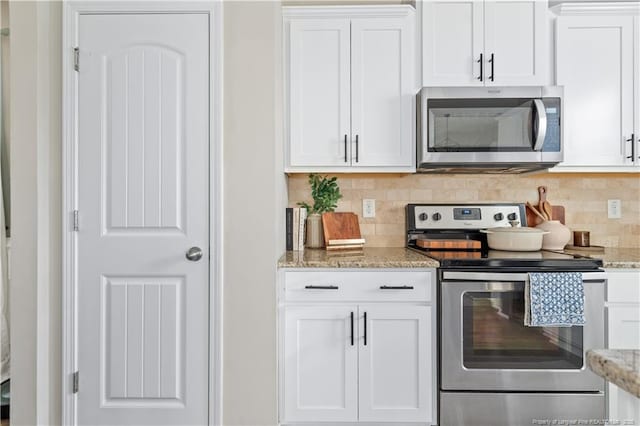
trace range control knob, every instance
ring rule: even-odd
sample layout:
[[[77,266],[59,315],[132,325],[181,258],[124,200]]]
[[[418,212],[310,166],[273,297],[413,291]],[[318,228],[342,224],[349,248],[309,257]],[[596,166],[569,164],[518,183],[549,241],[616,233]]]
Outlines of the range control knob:
[[[434,213],[432,216],[433,220],[435,221],[439,221],[441,218],[441,214],[439,213]]]
[[[428,214],[424,213],[422,213],[418,216],[421,221],[426,221],[428,218]]]
[[[508,220],[512,221],[517,219],[517,217],[516,213],[511,213],[507,215],[508,219]]]
[[[494,216],[495,221],[499,221],[503,220],[504,217],[502,213],[496,213]]]

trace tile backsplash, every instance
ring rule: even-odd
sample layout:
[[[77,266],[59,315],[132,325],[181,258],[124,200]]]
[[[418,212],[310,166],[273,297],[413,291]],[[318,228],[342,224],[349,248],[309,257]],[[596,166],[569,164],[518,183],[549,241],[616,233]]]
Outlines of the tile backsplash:
[[[640,179],[637,174],[559,174],[545,173],[533,175],[441,175],[429,174],[395,175],[369,174],[338,174],[338,182],[343,197],[338,204],[338,211],[352,211],[358,214],[362,233],[369,247],[404,247],[405,223],[405,207],[407,203],[432,202],[538,202],[537,187],[543,185],[548,187],[548,201],[553,205],[564,205],[567,225],[573,230],[587,230],[591,232],[591,244],[612,247],[640,247]],[[311,201],[307,174],[291,174],[288,181],[288,197],[290,206],[295,206],[298,201]],[[622,203],[622,217],[618,219],[607,219],[607,203],[608,199],[619,199]],[[362,200],[366,198],[376,200],[376,218],[362,218]]]

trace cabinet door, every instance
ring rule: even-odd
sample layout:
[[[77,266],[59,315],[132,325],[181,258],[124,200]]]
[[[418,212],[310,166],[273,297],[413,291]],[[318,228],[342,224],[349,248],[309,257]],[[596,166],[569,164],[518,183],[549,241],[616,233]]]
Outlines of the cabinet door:
[[[359,401],[360,413],[359,421],[422,422],[432,422],[432,391],[432,353],[431,340],[430,307],[393,305],[389,306],[369,305],[360,307],[359,313],[361,324],[359,333],[360,387]]]
[[[548,38],[547,9],[547,2],[536,0],[486,0],[484,4],[485,60],[485,69],[487,73],[486,85],[545,85],[546,79],[548,62],[547,58],[548,50],[547,42]]]
[[[486,76],[483,72],[481,80],[481,69],[484,65],[480,58],[484,51],[483,14],[483,2],[474,0],[428,0],[423,3],[422,23],[423,39],[423,56],[422,60],[423,78],[422,86],[482,86]]]
[[[288,105],[290,166],[349,166],[348,145],[345,140],[350,134],[350,19],[300,19],[291,21],[289,25],[288,48],[288,86],[289,100]]]
[[[358,414],[357,398],[358,390],[357,378],[358,373],[357,344],[352,338],[351,315],[357,316],[356,306],[302,306],[285,308],[284,355],[283,361],[284,375],[284,422],[309,421],[356,421]],[[357,322],[354,318],[353,325],[354,333],[357,333]]]
[[[608,347],[612,349],[640,349],[640,305],[616,305],[607,307],[608,315]],[[618,420],[625,424],[640,425],[640,399],[612,384],[608,384],[608,399],[609,411],[608,418],[612,420]],[[634,420],[634,422],[626,423],[624,421]],[[609,285],[616,285],[610,280]]]
[[[352,100],[351,162],[353,166],[399,167],[411,167],[415,165],[414,158],[415,147],[413,143],[415,124],[414,101],[417,88],[415,76],[415,45],[414,16],[412,14],[402,18],[360,18],[352,20],[352,44],[351,48],[352,84],[351,88]]]
[[[632,165],[631,160],[626,157],[631,155],[631,145],[627,140],[633,131],[633,105],[634,76],[633,17],[627,16],[577,17],[560,17],[557,21],[556,50],[557,84],[564,87],[564,160],[561,166],[611,166]]]

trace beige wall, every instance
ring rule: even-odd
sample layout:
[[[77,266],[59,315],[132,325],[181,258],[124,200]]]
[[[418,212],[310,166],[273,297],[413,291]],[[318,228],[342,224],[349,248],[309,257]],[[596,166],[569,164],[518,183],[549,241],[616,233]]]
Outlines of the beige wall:
[[[60,422],[60,342],[61,264],[60,250],[61,196],[60,164],[61,40],[61,2],[11,2],[9,11],[11,19],[10,49],[12,53],[10,64],[10,110],[12,121],[10,136],[13,143],[10,155],[12,191],[11,200],[13,214],[10,297],[11,333],[11,364],[12,392],[11,423],[18,425],[51,424]]]
[[[338,182],[344,197],[340,202],[338,211],[355,211],[360,217],[360,225],[368,246],[404,246],[405,226],[404,206],[411,202],[534,202],[538,200],[537,187],[545,184],[548,188],[548,198],[551,203],[566,206],[566,223],[571,229],[590,230],[592,244],[613,247],[640,247],[640,179],[637,174],[597,175],[584,175],[543,173],[529,176],[511,175],[492,176],[488,175],[359,175],[349,174],[339,175]],[[298,174],[289,177],[289,203],[293,207],[296,202],[309,199],[307,176]],[[622,219],[607,219],[607,199],[620,199],[622,203]],[[376,198],[376,218],[362,218],[362,198]]]
[[[234,2],[224,4],[224,194],[224,382],[223,397],[225,425],[273,425],[277,422],[276,393],[275,263],[282,249],[280,214],[285,202],[286,178],[280,173],[281,129],[276,124],[280,116],[280,5],[276,2]],[[60,424],[61,360],[60,313],[61,181],[60,116],[61,94],[61,34],[62,24],[60,3],[38,2],[11,2],[11,78],[12,150],[11,154],[12,202],[14,217],[11,300],[12,340],[12,425]]]
[[[276,400],[276,362],[275,265],[284,245],[276,246],[282,234],[274,224],[280,223],[282,208],[276,208],[283,176],[277,173],[276,163],[281,156],[276,157],[277,133],[276,123],[279,75],[275,75],[279,65],[280,51],[279,28],[280,4],[275,2],[226,2],[224,6],[225,22],[224,55],[224,192],[224,342],[223,413],[225,425],[273,425],[277,423]]]

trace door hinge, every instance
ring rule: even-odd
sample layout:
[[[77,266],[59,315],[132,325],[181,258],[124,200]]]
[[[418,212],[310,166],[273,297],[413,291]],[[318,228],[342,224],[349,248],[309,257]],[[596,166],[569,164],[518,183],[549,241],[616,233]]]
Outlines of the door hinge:
[[[73,228],[74,232],[78,232],[79,230],[79,212],[78,210],[74,210],[73,213]]]
[[[79,71],[79,47],[75,47],[73,50],[74,56],[74,69],[75,71]]]
[[[77,371],[72,374],[72,389],[73,393],[78,393],[79,387],[79,372]]]

